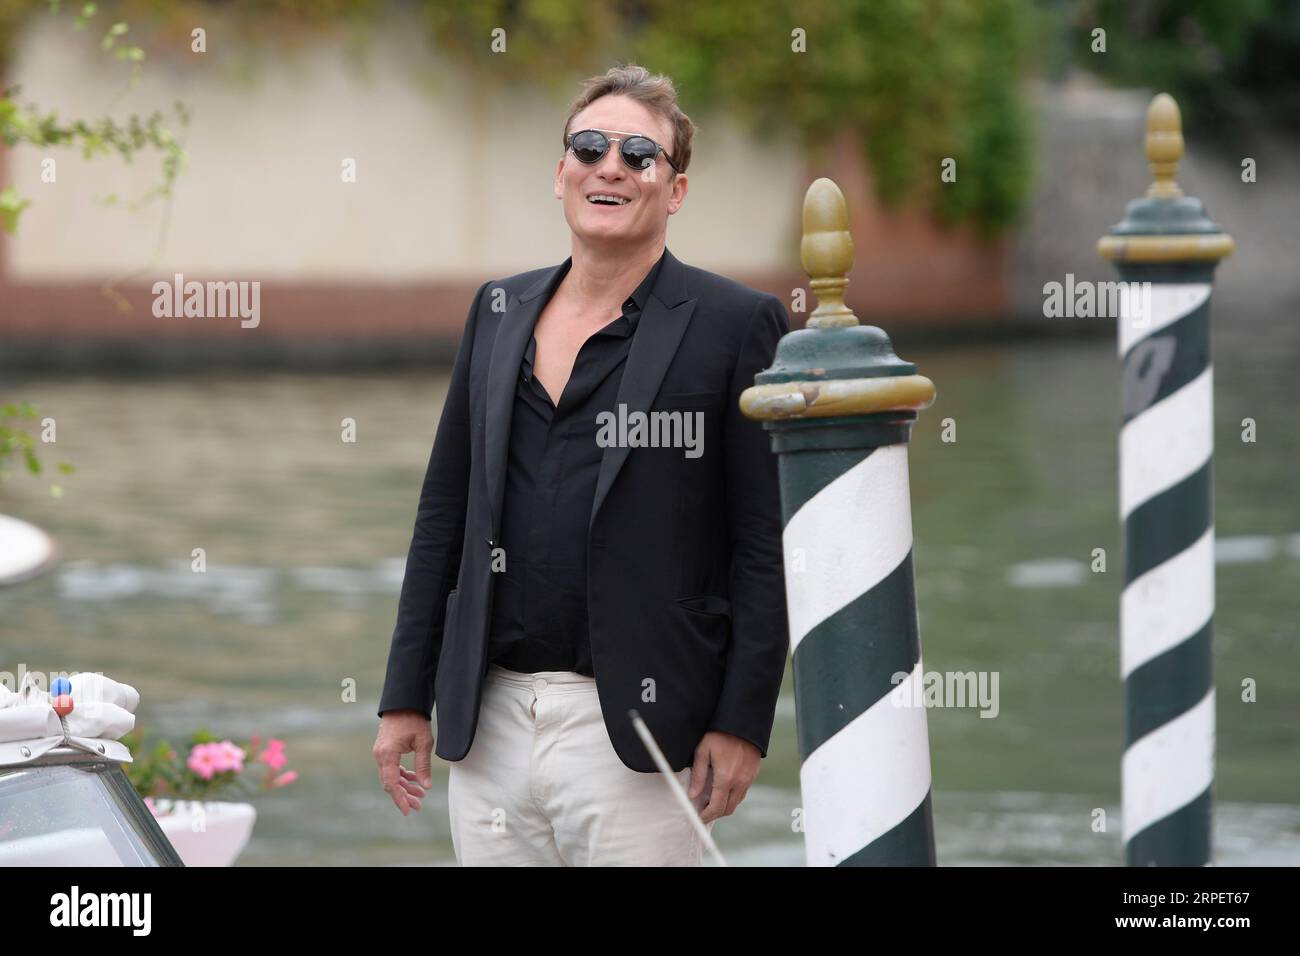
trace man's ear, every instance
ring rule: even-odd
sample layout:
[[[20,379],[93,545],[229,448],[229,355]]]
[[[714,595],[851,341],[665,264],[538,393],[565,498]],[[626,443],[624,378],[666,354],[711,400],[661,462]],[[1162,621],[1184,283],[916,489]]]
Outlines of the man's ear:
[[[670,215],[675,213],[683,204],[687,194],[688,188],[688,176],[684,173],[678,173],[675,177],[672,184],[672,192],[668,206],[668,211]]]
[[[566,160],[562,157],[557,164],[554,183],[554,193],[557,199],[562,199],[563,195],[562,178]]]

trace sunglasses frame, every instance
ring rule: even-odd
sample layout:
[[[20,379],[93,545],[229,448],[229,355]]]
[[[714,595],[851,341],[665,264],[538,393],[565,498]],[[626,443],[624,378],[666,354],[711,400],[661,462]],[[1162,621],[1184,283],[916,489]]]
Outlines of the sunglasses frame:
[[[652,138],[641,133],[593,128],[574,131],[565,135],[566,151],[572,151],[576,159],[586,165],[595,165],[604,159],[612,143],[619,143],[618,151],[625,164],[639,174],[652,167],[635,167],[623,152],[623,143],[630,138],[643,138],[656,147],[655,159],[661,153],[672,169],[678,173],[682,172],[666,149]],[[606,146],[598,158],[588,163],[581,159],[571,145],[574,138],[584,132],[596,132],[606,139]],[[611,137],[608,133],[616,133],[621,135]]]

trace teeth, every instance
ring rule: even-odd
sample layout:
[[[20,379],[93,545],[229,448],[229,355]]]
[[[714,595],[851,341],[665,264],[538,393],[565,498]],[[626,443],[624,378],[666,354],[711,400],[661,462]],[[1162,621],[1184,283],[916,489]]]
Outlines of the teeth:
[[[588,197],[588,202],[594,202],[603,200],[621,205],[627,204],[629,200],[625,198],[604,194],[594,194]]]

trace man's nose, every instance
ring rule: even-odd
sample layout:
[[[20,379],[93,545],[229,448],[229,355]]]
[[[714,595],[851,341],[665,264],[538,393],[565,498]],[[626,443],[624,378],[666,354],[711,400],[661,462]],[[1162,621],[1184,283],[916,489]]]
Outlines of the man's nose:
[[[604,179],[620,179],[625,177],[627,170],[618,147],[621,144],[611,143],[610,147],[597,165],[596,170]]]

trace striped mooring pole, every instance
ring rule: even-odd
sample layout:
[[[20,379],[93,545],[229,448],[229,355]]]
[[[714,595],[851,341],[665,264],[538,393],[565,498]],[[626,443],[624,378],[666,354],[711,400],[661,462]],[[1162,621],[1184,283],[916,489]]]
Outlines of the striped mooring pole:
[[[1233,251],[1233,240],[1208,219],[1199,200],[1184,195],[1175,180],[1183,148],[1179,110],[1171,96],[1159,94],[1148,108],[1145,150],[1155,180],[1144,197],[1129,203],[1124,220],[1099,241],[1099,253],[1116,265],[1122,281],[1138,292],[1119,316],[1118,349],[1123,363],[1120,453],[1120,511],[1124,523],[1125,573],[1120,612],[1121,666],[1126,702],[1125,752],[1122,761],[1122,825],[1128,865],[1198,866],[1211,863],[1211,794],[1214,775],[1215,703],[1211,656],[1215,579],[1212,487],[1213,403],[1209,304],[1215,265]]]
[[[906,445],[918,411],[934,401],[934,384],[894,354],[888,336],[878,328],[861,325],[843,301],[853,249],[844,197],[832,180],[820,178],[809,187],[804,203],[801,260],[819,304],[804,327],[781,338],[772,364],[740,398],[744,415],[763,422],[779,460],[787,600],[796,696],[796,715],[807,862],[812,866],[935,865],[927,712],[919,705],[922,671],[912,559],[912,536]]]

